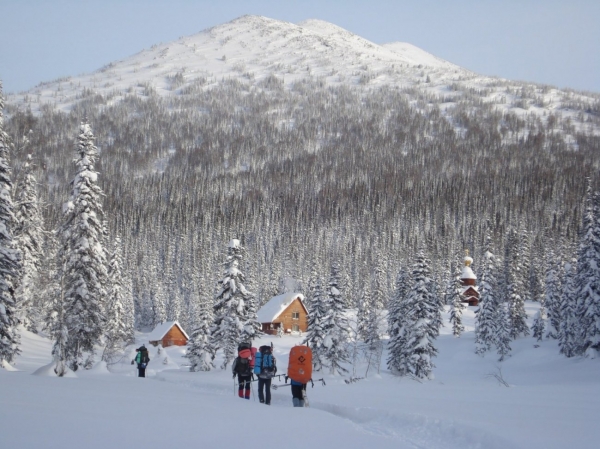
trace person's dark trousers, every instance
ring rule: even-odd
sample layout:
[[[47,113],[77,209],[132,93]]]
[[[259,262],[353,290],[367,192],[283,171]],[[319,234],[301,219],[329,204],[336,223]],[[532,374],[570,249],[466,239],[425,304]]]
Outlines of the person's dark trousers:
[[[141,365],[138,365],[138,377],[145,377],[145,374],[146,368],[142,368]]]
[[[294,407],[304,407],[304,404],[303,391],[306,387],[306,384],[300,385],[296,385],[292,384],[291,386],[291,390],[292,394]]]
[[[258,390],[259,400],[262,404],[264,402],[268,405],[270,405],[271,399],[271,379],[265,379],[258,377]],[[267,391],[263,394],[263,387]]]
[[[239,374],[238,375],[238,394],[240,398],[250,399],[251,377],[251,375],[243,376]]]

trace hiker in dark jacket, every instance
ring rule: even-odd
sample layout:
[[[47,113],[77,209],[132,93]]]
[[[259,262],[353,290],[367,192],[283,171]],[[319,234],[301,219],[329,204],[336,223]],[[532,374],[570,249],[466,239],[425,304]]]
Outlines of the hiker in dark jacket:
[[[240,362],[240,355],[237,356],[232,365],[233,378],[238,377],[238,396],[241,398],[250,399],[250,393],[251,383],[253,379],[252,369],[249,363],[244,363],[246,364]],[[250,353],[250,349],[246,350]]]
[[[143,345],[136,349],[137,353],[134,359],[131,363],[137,363],[138,371],[138,377],[145,377],[145,373],[147,365],[150,361],[147,348]]]

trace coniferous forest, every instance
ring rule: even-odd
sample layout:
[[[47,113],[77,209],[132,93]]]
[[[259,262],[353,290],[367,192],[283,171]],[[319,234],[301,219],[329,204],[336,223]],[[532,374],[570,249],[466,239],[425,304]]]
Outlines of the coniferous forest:
[[[118,249],[122,275],[119,292],[131,300],[136,329],[150,328],[166,320],[179,320],[186,329],[200,329],[205,304],[212,304],[218,292],[229,240],[238,238],[246,250],[242,262],[247,287],[259,304],[290,289],[305,293],[310,306],[312,282],[326,282],[335,264],[345,307],[358,308],[366,285],[382,309],[398,296],[398,278],[411,278],[415,262],[428,261],[432,292],[440,303],[453,304],[449,289],[468,249],[479,278],[491,265],[489,254],[495,254],[495,283],[505,299],[517,294],[524,300],[544,301],[552,281],[563,285],[566,263],[577,256],[584,226],[597,188],[600,157],[600,97],[592,104],[578,103],[574,94],[569,114],[516,113],[480,99],[482,94],[456,85],[449,97],[429,95],[414,88],[387,86],[365,89],[360,86],[332,86],[312,77],[287,86],[273,76],[249,84],[227,79],[207,89],[208,80],[200,79],[177,95],[161,96],[148,84],[143,95],[127,95],[120,101],[87,90],[68,114],[46,104],[38,115],[6,104],[4,130],[10,138],[10,159],[14,185],[30,174],[35,177],[41,218],[46,233],[40,248],[39,280],[52,278],[53,258],[65,248],[52,242],[65,230],[65,205],[73,194],[73,180],[82,163],[76,163],[80,123],[89,123],[97,150],[93,166],[102,203],[102,216],[96,232],[107,253]],[[533,105],[544,86],[521,88],[498,79],[497,84]],[[41,323],[48,295],[39,294],[30,317]],[[509,329],[521,336],[519,311],[509,312]]]

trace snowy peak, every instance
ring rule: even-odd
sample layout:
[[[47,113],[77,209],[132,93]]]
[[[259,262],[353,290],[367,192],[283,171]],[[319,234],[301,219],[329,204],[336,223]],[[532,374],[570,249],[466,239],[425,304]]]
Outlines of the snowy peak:
[[[194,95],[228,81],[234,81],[261,89],[261,81],[276,78],[286,89],[307,78],[317,78],[328,86],[346,86],[369,90],[383,86],[389,86],[432,98],[442,98],[446,109],[461,95],[480,95],[483,102],[494,104],[500,110],[513,110],[520,114],[533,112],[542,116],[562,108],[563,103],[571,101],[568,92],[478,75],[424,51],[408,43],[396,42],[380,46],[329,22],[313,19],[296,24],[254,15],[247,15],[169,43],[154,46],[124,60],[112,63],[93,73],[43,83],[26,92],[6,96],[8,105],[38,113],[45,104],[68,113],[74,105],[89,98],[101,99],[107,107],[131,95],[145,97],[156,95],[163,97]],[[589,104],[593,99],[581,96],[580,100]],[[525,98],[523,93],[534,93]],[[508,83],[513,86],[506,92]]]
[[[421,82],[423,66],[443,71],[438,74],[446,82],[448,77],[452,80],[470,73],[411,46],[380,46],[335,25],[319,20],[307,20],[298,25],[261,16],[247,15],[169,43],[154,46],[124,60],[112,63],[93,73],[44,83],[25,93],[8,96],[9,103],[29,106],[35,113],[42,104],[52,104],[66,112],[86,95],[98,94],[117,102],[127,94],[147,95],[151,90],[162,96],[177,95],[207,88],[226,79],[235,79],[248,84],[274,75],[288,85],[307,77],[320,77],[328,84],[374,86],[385,84],[406,86]],[[449,67],[455,70],[448,74]]]

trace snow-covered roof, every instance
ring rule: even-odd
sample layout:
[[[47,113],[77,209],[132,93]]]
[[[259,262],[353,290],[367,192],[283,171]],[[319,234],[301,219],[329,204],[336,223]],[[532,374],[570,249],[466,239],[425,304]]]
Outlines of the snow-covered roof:
[[[477,277],[469,266],[464,266],[462,271],[461,278],[462,279],[477,279]]]
[[[474,286],[468,285],[470,286],[463,287],[461,293],[463,296],[469,289],[473,289],[475,292],[479,293],[479,289],[478,286]]]
[[[261,323],[271,323],[297,298],[299,298],[303,305],[304,296],[300,293],[292,292],[294,293],[287,293],[274,297],[270,300],[257,312],[258,322]]]
[[[189,340],[189,336],[186,333],[181,326],[178,321],[169,321],[158,325],[153,331],[149,334],[148,339],[150,342],[154,341],[158,341],[162,340],[172,327],[175,325],[179,328],[186,338]]]

